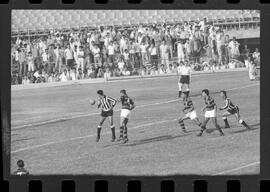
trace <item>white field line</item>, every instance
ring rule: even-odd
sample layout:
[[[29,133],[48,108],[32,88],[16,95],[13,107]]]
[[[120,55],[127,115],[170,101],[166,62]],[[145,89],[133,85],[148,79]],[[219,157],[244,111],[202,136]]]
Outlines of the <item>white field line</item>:
[[[96,134],[89,134],[91,135],[87,135],[78,137],[71,138],[64,140],[57,141],[53,142],[50,142],[38,145],[34,145],[29,147],[22,148],[17,150],[11,151],[11,154],[16,153],[23,151],[34,149],[50,145],[62,143],[76,140],[81,139],[85,139],[91,137],[96,136]],[[171,120],[156,121],[158,122],[142,124],[131,128],[129,128],[129,130],[133,130],[138,129],[144,127],[160,124],[165,123],[172,121],[176,121],[176,119],[169,119]],[[112,131],[107,131],[101,134],[105,135],[112,133],[110,132]]]
[[[55,141],[50,142],[38,145],[34,145],[29,147],[22,148],[17,150],[11,151],[11,154],[23,151],[34,149],[46,146],[60,143],[77,140],[80,139],[88,138],[96,135],[92,134],[91,135],[87,135],[79,137],[70,138],[65,140]],[[158,124],[166,123],[167,122],[174,121],[177,119],[172,119],[170,120],[165,120],[152,123],[149,123],[136,126],[129,129],[129,130],[138,129],[143,127],[150,126]],[[153,105],[157,105],[172,102],[179,100],[177,99],[173,100],[172,100],[164,102],[150,104],[138,106],[137,108]],[[258,84],[255,84],[251,85],[245,86],[233,88],[227,90],[236,90],[245,88],[257,85],[260,85]],[[111,132],[109,131],[108,131],[103,134],[108,134]],[[96,113],[94,114],[98,114],[100,113]],[[88,114],[89,115],[84,115],[86,116],[90,115]]]
[[[39,126],[42,125],[56,122],[61,121],[74,119],[84,117],[88,117],[98,115],[101,113],[99,112],[95,113],[92,113],[76,115],[65,115],[68,117],[62,117],[50,120],[43,121],[41,122],[33,123],[22,125],[16,126],[12,128],[12,130],[21,129],[27,127]],[[146,104],[137,106],[135,109],[136,110],[137,108],[141,108],[145,107],[158,105],[170,103],[178,101],[180,99],[173,99],[175,100],[170,100],[161,102]],[[249,85],[227,89],[227,91],[238,90],[238,89],[242,89],[259,85],[261,84],[252,84],[250,85]],[[118,109],[114,111],[119,111],[122,109]]]
[[[245,168],[257,165],[261,164],[260,163],[260,161],[256,161],[258,162],[255,162],[242,166],[232,169],[227,170],[220,172],[219,172],[213,175],[221,175],[233,172],[238,171]]]

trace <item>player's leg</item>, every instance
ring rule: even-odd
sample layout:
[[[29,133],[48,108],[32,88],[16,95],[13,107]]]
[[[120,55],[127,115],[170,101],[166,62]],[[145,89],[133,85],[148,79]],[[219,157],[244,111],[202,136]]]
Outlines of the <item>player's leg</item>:
[[[195,118],[191,120],[198,126],[202,128],[202,124],[203,125],[200,121],[198,117]]]
[[[102,127],[103,124],[106,119],[106,117],[105,116],[101,116],[100,118],[100,122],[97,128],[97,134],[96,141],[97,143],[100,139],[100,135]]]
[[[124,126],[124,122],[125,118],[121,116],[120,119],[120,133],[119,137],[117,141],[119,141],[123,139]]]
[[[183,84],[179,81],[178,84],[179,89],[178,94],[178,98],[180,98],[181,97],[182,89]]]
[[[237,108],[237,112],[234,114],[236,118],[236,120],[246,128],[249,129],[251,129],[251,127],[247,125],[245,121],[241,119],[240,114],[238,107]]]
[[[218,128],[218,132],[219,131],[221,136],[225,135],[224,134],[222,130],[221,129],[221,128],[217,122],[217,118],[215,117],[213,117],[211,118],[212,122],[216,128],[217,130]]]
[[[184,120],[188,119],[190,117],[185,116],[184,117],[180,117],[178,120],[178,122],[180,126],[180,127],[185,134],[187,132],[184,124]]]
[[[203,122],[201,126],[201,129],[198,135],[196,136],[201,136],[204,131],[206,128],[206,126],[210,118],[206,117],[205,117]]]
[[[109,118],[110,126],[112,134],[112,140],[110,141],[114,142],[116,138],[115,133],[115,127],[113,123],[113,114],[110,114]]]
[[[128,141],[127,128],[128,118],[125,118],[124,121],[124,129],[123,136],[124,134],[123,139],[123,143],[126,143]]]
[[[225,124],[225,128],[230,128],[230,126],[227,119],[228,116],[233,115],[229,112],[227,111],[222,114],[222,118]]]
[[[187,98],[189,95],[190,91],[190,87],[189,83],[185,83],[184,86],[185,84],[185,90],[187,93]]]

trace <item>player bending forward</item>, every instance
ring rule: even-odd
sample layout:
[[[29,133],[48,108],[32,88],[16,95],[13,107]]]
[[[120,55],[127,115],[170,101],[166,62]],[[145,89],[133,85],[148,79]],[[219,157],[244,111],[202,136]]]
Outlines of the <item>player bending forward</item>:
[[[203,108],[203,111],[205,111],[205,117],[201,127],[202,127],[201,131],[200,132],[197,136],[201,136],[203,132],[206,128],[206,125],[210,119],[211,119],[216,128],[220,133],[221,136],[225,135],[224,134],[222,131],[220,126],[218,125],[216,115],[217,107],[215,102],[213,98],[209,95],[209,91],[208,89],[204,89],[203,91],[202,89],[202,95],[204,99],[206,105],[207,106]]]
[[[200,127],[202,125],[197,116],[197,114],[194,107],[192,102],[190,98],[187,93],[188,92],[182,92],[182,96],[184,107],[184,109],[182,110],[185,114],[185,116],[184,117],[180,117],[178,120],[179,123],[181,128],[184,133],[187,133],[184,123],[184,120],[190,119],[194,122]]]
[[[105,95],[102,90],[98,90],[97,93],[99,97],[98,104],[98,108],[102,107],[101,108],[101,115],[100,122],[97,129],[97,136],[96,141],[97,143],[100,139],[100,136],[101,130],[103,123],[106,119],[108,117],[110,121],[110,123],[112,134],[112,140],[110,141],[114,142],[116,138],[115,133],[115,128],[113,124],[113,107],[115,106],[116,102],[116,100],[112,98]]]
[[[125,91],[124,89],[120,91],[121,94],[120,101],[122,105],[122,107],[120,117],[120,135],[118,141],[124,140],[123,141],[123,143],[126,143],[128,141],[127,130],[127,124],[130,117],[131,111],[132,110],[135,108],[135,105],[133,101],[127,94],[126,89]]]
[[[225,128],[230,128],[227,118],[228,116],[233,115],[236,117],[237,121],[245,127],[245,128],[250,129],[250,128],[241,118],[240,120],[240,115],[238,106],[234,105],[231,101],[227,96],[227,92],[223,90],[221,92],[220,90],[220,95],[223,99],[226,105],[218,109],[222,110],[226,110],[227,111],[223,113],[222,118],[223,119],[225,124]]]

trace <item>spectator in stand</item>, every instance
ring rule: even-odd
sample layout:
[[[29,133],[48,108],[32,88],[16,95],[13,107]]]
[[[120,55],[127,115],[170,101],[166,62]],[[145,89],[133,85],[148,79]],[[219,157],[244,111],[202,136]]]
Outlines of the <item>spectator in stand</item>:
[[[181,62],[179,61],[184,61],[185,57],[185,50],[184,52],[185,48],[186,45],[188,49],[189,47],[189,41],[187,41],[187,42],[184,46],[183,42],[184,40],[179,39],[179,40],[175,42],[175,49],[177,49],[177,58],[179,63]],[[190,52],[190,48],[189,50]],[[189,55],[190,53],[189,51]],[[188,53],[186,54],[188,55]],[[186,50],[187,52],[187,49]]]
[[[92,50],[94,57],[94,63],[97,65],[101,66],[102,65],[101,61],[100,48],[96,45],[98,44],[95,44]]]
[[[224,64],[225,62],[225,56],[224,58],[225,52],[225,39],[224,32],[222,31],[218,31],[216,37],[217,46],[217,50],[219,61],[220,64]]]
[[[83,46],[80,46],[78,51],[77,53],[78,59],[78,63],[76,67],[77,74],[78,72],[79,74],[79,70],[80,68],[82,73],[83,72],[85,68],[84,67],[84,61],[85,63],[84,59],[85,55],[83,48]]]
[[[168,46],[165,41],[166,40],[162,40],[162,44],[160,46],[161,64],[165,65],[164,66],[166,65],[166,67],[169,67],[169,50]]]
[[[151,60],[152,67],[154,70],[158,70],[158,50],[156,46],[155,47],[155,42],[153,41],[149,49],[150,55],[150,62]]]
[[[230,51],[231,59],[238,59],[240,55],[239,49],[239,45],[241,45],[236,41],[236,37],[233,37],[233,38],[228,45]]]
[[[141,56],[142,64],[145,65],[148,60],[147,54],[147,50],[148,46],[145,42],[142,42],[141,46],[140,44]]]
[[[45,49],[45,52],[42,53],[42,66],[40,70],[42,69],[46,69],[44,70],[48,71],[48,64],[49,60],[48,49]]]
[[[61,82],[65,82],[68,81],[67,71],[65,68],[64,71],[60,76],[61,77],[59,77]]]
[[[73,52],[70,45],[68,44],[66,47],[65,51],[64,52],[64,56],[66,63],[66,65],[68,69],[72,69],[74,66]]]
[[[53,71],[58,71],[59,73],[61,72],[62,62],[61,53],[60,44],[57,44],[57,45],[54,50],[55,60],[55,67]]]
[[[34,60],[33,56],[31,52],[29,52],[27,58],[28,71],[31,72],[35,71],[34,70]]]

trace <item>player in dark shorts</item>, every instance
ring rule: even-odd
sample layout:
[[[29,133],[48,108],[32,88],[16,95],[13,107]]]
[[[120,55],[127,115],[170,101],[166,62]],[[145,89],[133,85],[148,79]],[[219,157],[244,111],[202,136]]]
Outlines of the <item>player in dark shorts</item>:
[[[100,139],[100,134],[103,123],[106,119],[108,117],[110,121],[110,123],[112,134],[112,140],[110,141],[114,142],[116,138],[115,133],[115,127],[113,123],[113,107],[115,106],[116,102],[116,100],[112,98],[105,95],[102,90],[98,90],[97,93],[99,97],[98,103],[97,104],[99,109],[101,106],[101,115],[100,122],[97,129],[97,136],[96,141],[98,142]]]
[[[189,96],[190,88],[191,74],[192,70],[187,60],[185,60],[184,65],[180,67],[180,70],[179,71],[181,76],[180,77],[179,84],[178,82],[179,88],[180,91],[180,86],[181,84],[181,87],[185,86],[185,91],[187,92],[187,96]],[[179,90],[179,97],[181,97],[181,93]],[[182,91],[182,87],[181,89]]]
[[[185,114],[185,116],[179,118],[178,121],[178,122],[184,133],[187,133],[184,123],[184,120],[191,119],[194,123],[200,127],[202,126],[201,122],[200,122],[195,109],[191,100],[187,93],[188,92],[182,92],[182,99],[184,106],[183,110],[182,110]]]
[[[197,136],[201,136],[203,132],[206,128],[206,125],[211,118],[212,122],[216,128],[220,133],[221,136],[225,135],[224,134],[222,131],[220,126],[218,125],[217,120],[216,114],[217,108],[216,104],[213,98],[209,95],[209,91],[208,89],[204,89],[203,91],[202,89],[202,95],[204,99],[205,103],[206,106],[203,109],[204,112],[205,110],[205,117],[201,127],[202,127],[201,131],[200,132]]]
[[[118,141],[124,140],[123,141],[123,143],[126,143],[128,141],[127,130],[127,124],[130,117],[131,111],[132,110],[135,108],[135,105],[133,101],[127,94],[126,89],[125,91],[124,89],[119,92],[122,94],[119,100],[121,102],[122,106],[120,117],[120,135]]]
[[[247,123],[240,118],[239,108],[238,106],[233,104],[231,100],[227,97],[227,92],[225,90],[221,90],[223,91],[220,91],[220,95],[224,101],[226,105],[218,109],[222,110],[226,110],[227,111],[223,113],[222,118],[223,119],[225,124],[225,128],[230,128],[227,118],[229,116],[234,115],[239,123],[243,125],[245,128],[250,129],[250,127],[246,124]]]
[[[18,169],[12,174],[21,176],[24,175],[29,175],[29,173],[24,167],[24,161],[22,160],[18,160],[17,163]]]

